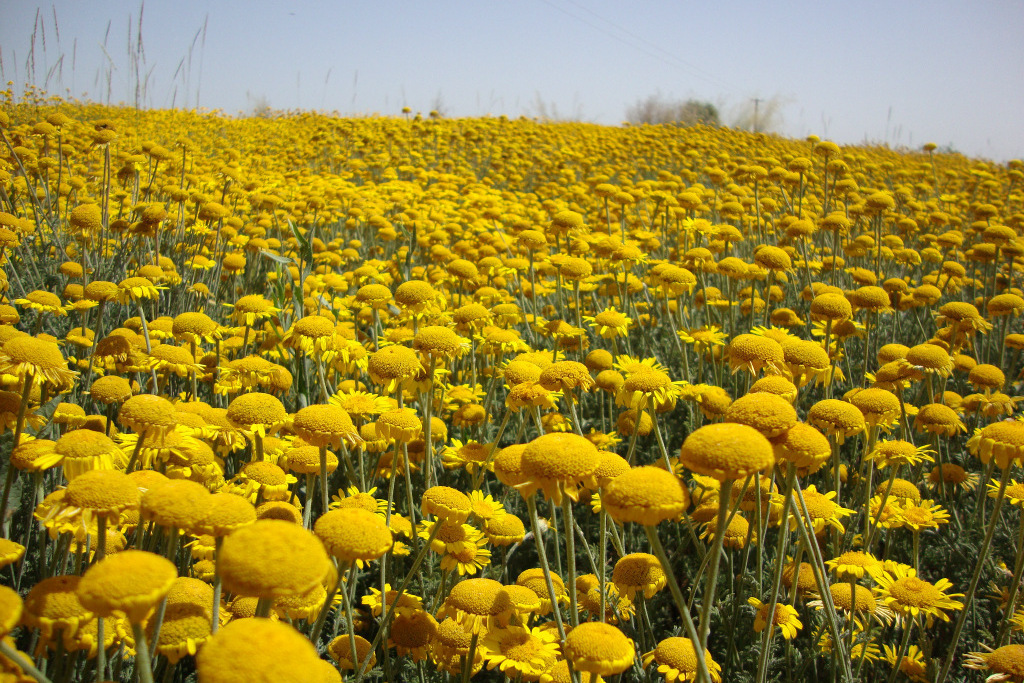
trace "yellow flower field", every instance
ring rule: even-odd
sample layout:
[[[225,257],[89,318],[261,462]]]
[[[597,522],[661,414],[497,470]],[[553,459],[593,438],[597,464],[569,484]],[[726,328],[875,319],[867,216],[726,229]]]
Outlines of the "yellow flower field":
[[[1023,681],[1023,167],[922,150],[852,147],[702,126],[605,126],[501,118],[377,117],[346,119],[302,112],[254,119],[65,102],[36,92],[16,103],[9,90],[0,109],[0,472],[0,667],[4,681],[580,681]]]

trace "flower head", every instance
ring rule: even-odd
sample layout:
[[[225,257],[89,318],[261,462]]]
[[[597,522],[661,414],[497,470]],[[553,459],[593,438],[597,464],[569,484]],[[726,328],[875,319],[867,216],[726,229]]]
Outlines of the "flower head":
[[[648,667],[653,663],[657,664],[657,671],[664,676],[667,683],[684,682],[697,680],[698,674],[698,666],[695,649],[693,643],[689,638],[679,637],[672,637],[660,641],[654,650],[643,655],[644,666]],[[721,674],[721,666],[713,660],[710,653],[706,650],[704,656],[706,665],[713,683],[720,683],[722,679]]]

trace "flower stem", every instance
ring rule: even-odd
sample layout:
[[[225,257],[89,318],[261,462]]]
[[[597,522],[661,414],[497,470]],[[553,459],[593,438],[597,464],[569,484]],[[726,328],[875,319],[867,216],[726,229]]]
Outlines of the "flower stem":
[[[1018,548],[1014,565],[1011,587],[1008,590],[1008,600],[1001,626],[996,642],[995,647],[999,648],[1004,644],[1009,632],[1012,618],[1015,612],[1014,607],[1017,601],[1018,593],[1021,586],[1021,578],[1023,567],[1023,560],[1025,560],[1025,543],[1020,542],[1024,535],[1020,527],[1017,537],[1018,541]],[[1023,526],[1025,526],[1025,520],[1023,520]]]
[[[674,569],[658,536],[656,526],[644,526],[645,530],[652,552],[659,560],[668,583],[674,601],[683,621],[685,631],[692,644],[699,642],[698,635],[677,579]],[[704,656],[696,656],[698,671],[698,679],[704,683],[712,683]],[[699,648],[695,647],[697,654]]]
[[[895,683],[901,668],[900,665],[908,650],[911,633],[916,622],[915,618],[912,618],[905,628],[895,662],[894,667],[888,679],[888,683]],[[946,680],[941,675],[936,681]]]
[[[221,548],[223,541],[223,536],[217,536],[215,540],[214,558],[213,556],[215,570],[213,586],[214,591],[211,615],[211,635],[217,634],[219,626],[219,614],[222,591],[222,581],[218,569]]]
[[[800,507],[797,517],[797,528],[803,544],[808,549],[816,582],[816,586],[824,602],[824,612],[834,645],[834,651],[839,651],[839,658],[844,668],[845,681],[853,681],[850,658],[843,648],[843,642],[840,637],[840,630],[836,619],[837,614],[829,587],[828,577],[817,542],[813,537],[814,529],[809,535],[809,527],[804,526],[811,518],[803,494],[799,486],[794,486],[793,491]]]
[[[796,476],[796,466],[789,461],[787,469],[785,488],[783,495],[785,499],[778,534],[772,590],[768,600],[768,606],[769,614],[774,615],[781,586],[787,541],[789,536],[788,527],[788,518],[792,502],[792,497],[791,493]],[[759,655],[758,670],[758,683],[764,683],[767,672],[768,656],[772,643],[774,630],[771,626],[763,629],[761,648]],[[800,565],[799,560],[795,567],[794,582],[796,586]]]
[[[575,539],[573,528],[572,500],[563,491],[562,502],[567,562],[568,582],[570,602],[570,622],[574,627],[578,625],[579,621],[576,596]]]
[[[396,593],[395,599],[390,606],[365,657],[359,666],[355,678],[357,683],[363,679],[370,661],[386,630],[386,625],[390,623],[396,609],[406,589],[422,563],[435,537],[440,530],[442,525],[439,519],[432,527],[430,534],[420,549]],[[382,593],[382,601],[387,602],[387,595]]]
[[[566,634],[562,619],[557,597],[551,577],[551,574],[538,521],[536,506],[536,495],[531,495],[526,501],[536,548],[546,584],[561,643],[565,641]],[[571,586],[571,590],[575,590],[575,586]]]
[[[707,644],[712,606],[715,599],[716,587],[726,525],[726,519],[729,509],[730,498],[734,480],[726,479],[721,483],[719,495],[719,507],[716,532],[711,550],[711,563],[705,586],[703,602],[700,616],[698,650],[700,652],[707,648]]]
[[[30,676],[40,683],[50,683],[50,680],[38,669],[33,664],[24,654],[16,649],[6,642],[0,641],[0,653],[9,659],[27,675]]]
[[[989,557],[989,550],[999,519],[999,515],[1006,489],[1010,479],[1012,468],[1010,462],[1004,469],[994,507],[982,545],[978,551],[978,556],[970,584],[964,598],[964,606],[958,618],[952,635],[949,641],[949,650],[936,681],[945,681],[956,653],[960,635],[970,610],[968,608],[975,596],[984,565]]]
[[[153,683],[152,666],[150,654],[146,639],[145,632],[140,623],[132,623],[132,628],[136,644],[136,669],[141,683]],[[98,647],[102,648],[102,643],[98,643]]]

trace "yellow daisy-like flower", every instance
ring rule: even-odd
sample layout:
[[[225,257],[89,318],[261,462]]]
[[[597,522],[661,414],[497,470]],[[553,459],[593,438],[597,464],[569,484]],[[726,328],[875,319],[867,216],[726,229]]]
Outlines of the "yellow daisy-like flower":
[[[401,657],[409,656],[415,663],[427,659],[427,652],[438,631],[437,621],[428,613],[422,609],[408,613],[396,614],[389,630],[388,645],[396,648],[397,654]]]
[[[608,676],[620,673],[630,667],[636,656],[633,642],[616,627],[600,622],[585,622],[576,627],[567,635],[563,648],[565,658],[572,664],[574,670],[586,673]]]
[[[168,288],[155,285],[150,279],[143,277],[130,277],[121,281],[118,285],[117,301],[122,304],[128,304],[136,301],[158,299],[160,291]]]
[[[557,409],[559,401],[562,396],[562,391],[551,391],[542,386],[539,382],[530,381],[517,384],[511,388],[506,398],[506,407],[514,411],[519,411],[525,408],[538,407],[545,411]]]
[[[835,490],[824,494],[818,492],[815,486],[811,485],[802,491],[806,503],[813,527],[816,533],[820,532],[828,526],[842,533],[844,529],[841,519],[854,514],[854,510],[844,508],[835,502],[837,494]],[[791,529],[795,529],[798,521],[791,516],[790,521]]]
[[[657,556],[646,553],[631,553],[620,558],[616,563],[613,571],[612,580],[620,594],[632,601],[639,590],[645,598],[649,599],[666,586],[667,580]]]
[[[457,439],[452,439],[452,444],[441,452],[441,456],[445,469],[465,468],[470,474],[474,474],[485,462],[492,449],[492,444],[484,444],[471,440],[464,443]]]
[[[780,374],[784,372],[785,364],[783,348],[779,343],[769,337],[750,334],[740,334],[730,342],[728,355],[731,373],[735,374],[739,371],[744,370],[754,376],[763,371],[767,374]]]
[[[597,448],[585,438],[571,433],[553,433],[540,436],[529,443],[524,450],[521,462],[526,481],[517,487],[523,495],[528,496],[539,489],[555,504],[561,504],[563,493],[577,501],[580,485],[593,489],[597,487],[594,475],[600,461]]]
[[[884,643],[884,656],[887,662],[894,668],[899,668],[899,671],[907,676],[909,680],[915,683],[930,683],[930,679],[926,677],[927,669],[927,663],[922,652],[917,645],[911,645],[906,655],[898,661],[899,649]]]
[[[654,663],[658,664],[657,671],[664,676],[667,683],[684,682],[697,680],[698,670],[696,652],[691,640],[683,637],[670,637],[659,642],[655,649],[643,655],[643,665],[647,667]],[[721,683],[721,666],[713,660],[709,652],[705,650],[705,662],[713,683]]]
[[[904,499],[902,506],[897,509],[903,527],[916,531],[921,531],[925,529],[938,529],[940,524],[948,524],[950,517],[946,510],[941,505],[934,505],[932,500],[923,500],[918,503]]]
[[[952,463],[943,463],[942,468],[938,465],[932,468],[927,476],[927,481],[930,488],[938,489],[941,479],[948,491],[952,488],[967,491],[975,490],[979,482],[979,473],[970,473],[960,466]]]
[[[1007,502],[1012,505],[1021,508],[1025,499],[1025,488],[1021,481],[1010,481],[1007,486],[1004,493],[1004,497]],[[995,498],[999,495],[1000,481],[996,479],[992,479],[987,485],[987,495],[991,498]]]
[[[627,336],[633,320],[615,309],[615,307],[609,307],[593,316],[583,316],[583,321],[595,330],[598,335],[605,339],[610,339]]]
[[[362,493],[357,486],[349,486],[344,493],[340,490],[332,496],[331,509],[343,508],[360,508],[376,514],[382,517],[386,516],[388,509],[388,499],[375,498],[374,494],[378,491],[375,486]]]
[[[472,576],[491,562],[491,552],[484,547],[490,542],[488,538],[479,532],[476,532],[465,541],[461,543],[453,550],[447,550],[443,555],[439,565],[444,572],[456,570],[459,576],[468,575]]]
[[[693,345],[696,351],[701,354],[716,346],[725,346],[728,335],[720,330],[722,329],[713,325],[691,329],[678,332],[678,336],[684,343]]]
[[[913,443],[898,439],[878,441],[870,456],[875,462],[876,466],[882,468],[892,466],[898,467],[907,465],[912,467],[923,461],[931,462],[935,461],[929,453],[933,452],[925,445],[915,447]]]
[[[280,310],[272,305],[270,301],[258,294],[254,294],[241,297],[233,304],[224,304],[225,307],[233,309],[231,318],[236,324],[252,327],[259,321],[267,320],[275,317]]]
[[[885,571],[879,577],[874,577],[877,584],[875,591],[879,599],[900,619],[908,617],[916,618],[920,614],[926,616],[930,622],[934,617],[949,621],[948,611],[964,609],[964,604],[952,598],[963,597],[963,594],[947,594],[946,590],[953,585],[944,577],[934,584],[919,578],[913,568],[903,565],[899,565]]]
[[[322,315],[309,315],[296,320],[291,326],[282,340],[282,345],[288,348],[300,350],[309,355],[317,355],[322,354],[331,346],[335,333],[335,325],[332,320]]]
[[[482,524],[487,524],[508,514],[502,503],[494,500],[491,495],[479,490],[474,490],[470,494],[472,513]]]
[[[489,671],[497,668],[510,679],[536,680],[556,662],[560,652],[556,634],[549,629],[514,627],[491,630],[480,642]]]
[[[41,314],[46,313],[62,316],[67,316],[67,308],[62,304],[60,299],[57,295],[41,290],[37,290],[28,293],[24,298],[13,300],[14,304],[36,311]]]
[[[825,561],[826,566],[832,571],[836,573],[838,579],[842,580],[859,579],[866,575],[873,577],[880,575],[883,570],[882,562],[869,553],[861,551],[848,551],[835,558]]]
[[[377,588],[371,587],[370,594],[363,597],[361,602],[370,609],[372,616],[378,617],[385,613],[398,598],[398,603],[395,609],[395,614],[409,614],[422,610],[422,598],[404,591],[400,598],[397,591],[392,589],[391,584],[385,583],[385,596],[382,600],[382,593]]]
[[[634,410],[652,406],[657,409],[666,406],[674,406],[679,398],[683,395],[685,382],[681,381],[673,381],[666,372],[655,370],[642,370],[628,374],[616,397],[617,404]]]
[[[795,638],[799,630],[804,627],[798,616],[797,609],[785,603],[777,603],[771,617],[772,625],[780,628],[782,637],[788,640]],[[754,628],[755,632],[762,632],[770,622],[769,612],[771,605],[763,603],[753,596],[748,599],[748,604],[756,608]]]
[[[857,623],[863,626],[866,619],[873,619],[882,623],[889,623],[893,618],[893,614],[886,608],[878,603],[871,590],[861,585],[843,582],[830,585],[829,589],[833,605],[842,612],[853,613]],[[817,593],[813,593],[811,597],[815,598],[807,603],[809,607],[819,610],[824,609],[825,603]]]
[[[424,539],[429,538],[433,532],[435,537],[431,542],[431,548],[436,554],[456,553],[462,549],[464,545],[477,543],[483,534],[471,525],[465,523],[421,520],[418,535]],[[439,524],[441,525],[438,531],[434,533],[434,527]]]
[[[965,657],[964,667],[980,670],[988,670],[994,672],[986,679],[988,683],[1002,683],[1006,681],[1016,683],[1022,681],[1025,668],[1023,661],[1024,650],[1022,644],[1017,643],[991,650],[985,646],[987,651],[981,652],[969,652]]]
[[[65,391],[71,388],[79,373],[68,369],[68,364],[57,344],[42,338],[25,335],[8,339],[0,349],[0,374],[11,375],[30,382],[36,386],[47,385],[59,391]]]
[[[449,616],[464,627],[466,631],[478,634],[486,633],[491,627],[492,619],[503,609],[497,597],[504,586],[497,581],[485,578],[470,578],[455,584],[436,615],[439,620]]]
[[[967,444],[970,452],[978,457],[983,463],[988,464],[993,458],[1001,469],[1006,469],[1011,463],[1016,462],[1021,465],[1025,451],[1025,426],[1020,420],[1002,420],[988,425],[975,433],[969,440]]]

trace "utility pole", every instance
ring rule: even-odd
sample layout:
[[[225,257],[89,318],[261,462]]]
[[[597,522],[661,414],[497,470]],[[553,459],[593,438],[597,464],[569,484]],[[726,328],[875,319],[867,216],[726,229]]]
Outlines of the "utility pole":
[[[759,104],[762,100],[759,98],[751,98],[754,103],[754,114],[753,125],[752,132],[758,132],[758,114]]]

